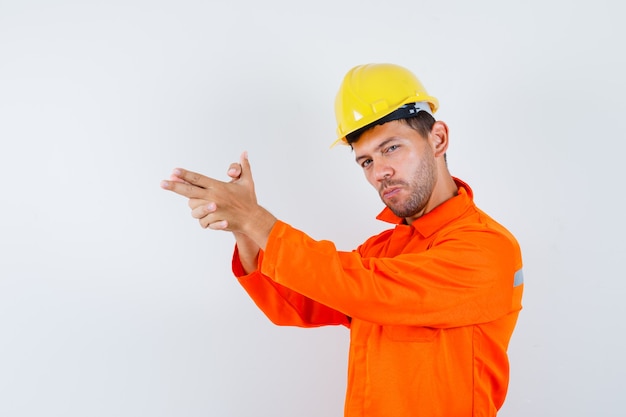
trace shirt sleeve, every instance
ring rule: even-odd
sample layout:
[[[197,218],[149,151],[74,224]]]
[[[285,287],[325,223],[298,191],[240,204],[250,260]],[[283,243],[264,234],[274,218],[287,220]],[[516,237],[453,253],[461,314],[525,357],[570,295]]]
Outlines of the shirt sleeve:
[[[380,324],[444,327],[451,327],[490,322],[512,312],[513,280],[517,268],[521,268],[521,258],[511,240],[498,231],[478,225],[451,230],[435,240],[429,250],[403,254],[393,257],[365,257],[360,251],[346,252],[338,251],[332,242],[314,240],[304,233],[278,221],[271,232],[264,258],[260,263],[261,273],[275,283],[352,317]]]
[[[275,282],[257,270],[249,274],[245,272],[239,258],[237,247],[236,246],[232,264],[233,272],[242,286],[256,304],[274,324],[287,326],[310,327],[316,327],[326,325],[343,325],[349,327],[350,319],[344,314],[327,306],[313,300]],[[260,251],[258,261],[259,265],[263,262],[264,252]]]

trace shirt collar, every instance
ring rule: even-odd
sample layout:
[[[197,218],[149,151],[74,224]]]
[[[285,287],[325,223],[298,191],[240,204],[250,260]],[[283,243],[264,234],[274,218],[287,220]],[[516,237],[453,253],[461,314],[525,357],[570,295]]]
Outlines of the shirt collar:
[[[469,205],[473,205],[473,192],[469,185],[457,178],[453,177],[458,189],[458,194],[436,207],[431,211],[415,220],[411,225],[424,236],[429,236],[445,224],[461,215],[466,210]],[[404,219],[397,216],[387,207],[376,217],[379,220],[398,225],[404,224]]]

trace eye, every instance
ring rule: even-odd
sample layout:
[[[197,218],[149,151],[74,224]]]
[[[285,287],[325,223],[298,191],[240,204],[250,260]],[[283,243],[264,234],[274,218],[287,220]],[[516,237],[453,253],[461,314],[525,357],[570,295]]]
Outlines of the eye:
[[[361,167],[365,169],[366,168],[371,164],[372,160],[370,159],[366,159],[362,162],[361,163]]]
[[[394,151],[399,148],[399,145],[395,144],[393,145],[392,145],[387,148],[386,147],[385,153],[393,152]]]

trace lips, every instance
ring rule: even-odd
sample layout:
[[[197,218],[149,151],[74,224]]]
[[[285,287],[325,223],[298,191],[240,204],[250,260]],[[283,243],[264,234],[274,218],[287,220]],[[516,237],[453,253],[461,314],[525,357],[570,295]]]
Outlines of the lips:
[[[399,187],[390,187],[383,189],[383,190],[381,194],[383,198],[384,199],[388,199],[400,192],[401,188]]]

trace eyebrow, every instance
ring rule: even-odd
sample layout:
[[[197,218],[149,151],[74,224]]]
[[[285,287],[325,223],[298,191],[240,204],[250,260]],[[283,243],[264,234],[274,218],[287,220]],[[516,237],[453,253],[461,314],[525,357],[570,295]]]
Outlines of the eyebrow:
[[[395,140],[399,138],[395,137],[391,137],[384,140],[376,147],[374,151],[377,151],[384,147],[390,142]],[[357,164],[362,160],[368,157],[367,155],[356,156],[355,160]]]

